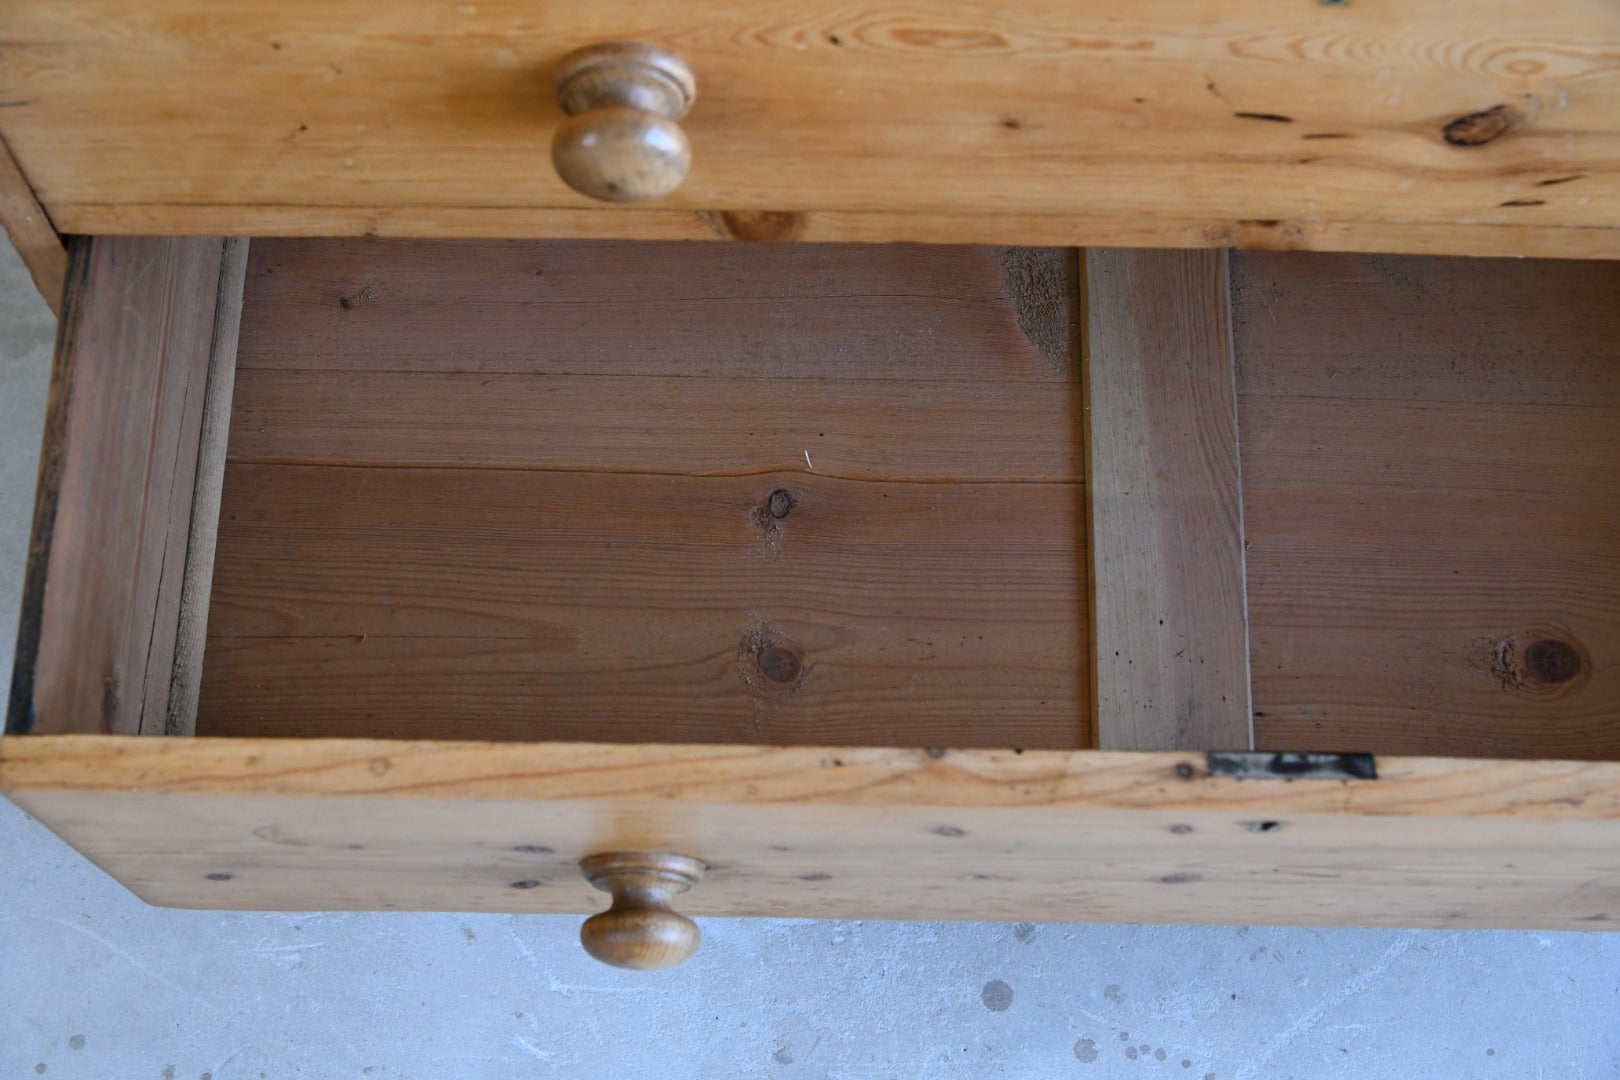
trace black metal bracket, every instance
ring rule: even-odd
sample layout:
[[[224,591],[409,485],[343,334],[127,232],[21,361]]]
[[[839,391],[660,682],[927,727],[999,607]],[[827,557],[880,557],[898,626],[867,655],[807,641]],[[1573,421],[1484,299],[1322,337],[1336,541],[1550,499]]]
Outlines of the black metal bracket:
[[[1374,754],[1366,753],[1291,752],[1210,752],[1207,757],[1208,771],[1211,776],[1250,779],[1376,780],[1377,776]]]

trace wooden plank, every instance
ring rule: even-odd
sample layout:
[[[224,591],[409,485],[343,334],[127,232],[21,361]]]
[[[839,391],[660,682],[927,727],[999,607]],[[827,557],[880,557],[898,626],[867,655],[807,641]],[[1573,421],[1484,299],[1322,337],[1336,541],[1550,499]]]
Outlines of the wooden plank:
[[[1085,475],[1077,383],[988,383],[972,381],[871,381],[859,386],[844,380],[570,375],[551,379],[519,374],[287,371],[241,370],[231,460],[238,463],[331,464],[425,467],[440,465],[718,476],[814,470],[818,476],[870,479],[1065,482]]]
[[[200,692],[223,485],[235,379],[235,371],[249,243],[245,238],[227,238],[224,242],[198,450],[184,568],[177,611],[172,664],[166,704],[150,695],[142,715],[142,734],[194,735]],[[158,704],[165,704],[160,718],[156,711]]]
[[[942,918],[1569,929],[1608,929],[1620,922],[1620,765],[1384,758],[1376,781],[1252,781],[1209,777],[1199,754],[856,749],[110,738],[10,738],[0,750],[0,790],[149,902],[211,908],[587,912],[602,906],[576,870],[580,855],[609,849],[675,849],[709,861],[709,873],[678,905],[692,915],[937,919]]]
[[[730,474],[813,467],[820,474],[887,478],[1065,480],[1079,477],[1076,270],[1073,251],[911,247],[491,242],[443,244],[320,240],[254,244],[232,452],[236,461],[564,468],[692,474]]]
[[[744,245],[490,241],[453,243],[335,240],[261,241],[253,244],[239,367],[295,370],[762,377],[1005,382],[1073,382],[1073,253],[961,247]]]
[[[192,509],[192,497],[221,275],[221,240],[127,239],[82,241],[64,310],[52,387],[31,557],[8,725],[14,731],[132,733],[161,724],[167,705]]]
[[[1514,0],[1276,6],[1260,0],[1232,0],[1212,19],[1183,0],[1146,0],[1125,12],[1100,0],[1038,0],[1015,7],[974,0],[901,12],[811,3],[786,12],[773,0],[699,4],[628,0],[605,8],[493,0],[462,6],[415,0],[383,6],[296,0],[274,6],[201,0],[31,0],[0,11],[5,133],[59,224],[70,231],[401,232],[410,235],[641,235],[817,232],[851,240],[859,229],[958,242],[1023,221],[1033,234],[994,233],[1000,242],[1322,246],[1620,256],[1620,84],[1611,77],[1620,13],[1609,0],[1560,0],[1533,10]],[[700,91],[685,125],[696,151],[692,174],[661,210],[600,213],[561,185],[545,156],[560,111],[546,97],[552,65],[570,48],[631,36],[673,48],[693,65]]]
[[[67,248],[25,178],[4,139],[0,136],[0,223],[26,266],[38,290],[54,314],[60,318],[68,265]]]
[[[367,735],[492,738],[1083,746],[1090,730],[1078,356],[1078,263],[1073,250],[754,245],[254,241],[199,730],[206,734]]]
[[[1614,265],[1254,255],[1233,260],[1257,739],[1261,746],[1610,760],[1619,755],[1620,573],[1616,561],[1620,508],[1620,269]]]
[[[1090,471],[1097,745],[1104,749],[1245,748],[1251,745],[1243,527],[1225,257],[1222,253],[1091,249],[1085,258],[1088,329],[1087,377]]]
[[[708,477],[555,471],[371,469],[232,465],[227,475],[198,732],[209,735],[436,737],[1060,747],[1084,746],[1090,725],[1081,483],[914,483],[837,479],[804,470]],[[791,492],[791,509],[778,520],[768,510],[775,491]]]
[[[1059,215],[984,212],[968,215],[901,212],[727,212],[629,208],[516,210],[509,208],[241,206],[184,204],[163,205],[77,204],[70,208],[78,225],[97,234],[217,235],[226,231],[276,237],[455,238],[574,239],[666,241],[789,241],[839,243],[1208,248],[1430,254],[1577,259],[1613,259],[1617,237],[1614,226],[1552,227],[1508,224],[1411,224],[1366,222],[1188,219],[1170,215],[1097,215],[1078,209]]]

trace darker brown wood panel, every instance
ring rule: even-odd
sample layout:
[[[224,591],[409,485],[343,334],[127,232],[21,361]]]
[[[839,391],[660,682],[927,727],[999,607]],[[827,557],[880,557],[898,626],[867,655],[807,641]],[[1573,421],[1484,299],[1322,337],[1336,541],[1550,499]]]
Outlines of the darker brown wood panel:
[[[235,301],[223,269],[228,258],[246,258],[240,246],[213,239],[110,238],[77,241],[58,341],[7,729],[45,733],[162,731],[169,708],[182,596],[192,545],[193,492],[215,339],[234,324]]]
[[[827,476],[1060,482],[1084,474],[1084,446],[1076,434],[1080,409],[1073,382],[871,381],[858,388],[841,379],[585,375],[558,377],[460,372],[371,372],[246,369],[239,373],[239,401],[230,453],[235,462],[561,469],[682,475],[732,475],[792,470]]]
[[[1620,752],[1620,265],[1246,254],[1234,257],[1233,274],[1257,740],[1262,747],[1599,760]]]
[[[920,484],[835,480],[802,473],[704,478],[542,472],[231,466],[228,474],[198,733],[417,737],[1058,746],[1080,744],[1087,673],[1081,487],[1077,484]],[[791,507],[780,520],[771,515],[773,493],[788,492]]]
[[[1090,727],[1084,464],[1076,345],[1077,265],[1073,251],[516,243],[463,244],[285,241],[254,244],[198,729],[203,734],[1064,747],[1085,745]]]
[[[1074,378],[1073,252],[1061,250],[914,246],[505,241],[264,240],[252,246],[240,356],[241,368],[563,374],[1068,382]]]

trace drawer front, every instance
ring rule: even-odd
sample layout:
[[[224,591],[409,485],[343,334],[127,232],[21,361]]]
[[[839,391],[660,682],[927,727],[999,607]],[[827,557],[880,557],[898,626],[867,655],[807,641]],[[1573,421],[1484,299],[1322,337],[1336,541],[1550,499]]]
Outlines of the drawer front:
[[[101,237],[74,246],[0,789],[151,902],[205,907],[589,911],[598,886],[668,928],[671,901],[690,914],[1593,928],[1620,918],[1620,764],[1614,763],[1612,455],[1614,266],[1310,256],[1227,258],[1214,252],[861,249],[568,245],[486,245],[279,243]],[[682,580],[702,581],[730,540],[690,522],[726,514],[752,553],[639,617],[604,620],[595,607],[638,562],[589,498],[477,500],[528,471],[642,492],[648,432],[683,473],[758,480],[758,497],[651,515]],[[870,518],[834,501],[817,527],[756,549],[815,500],[781,486],[809,438],[803,417],[727,430],[707,381],[762,402],[785,385],[835,419],[819,460],[867,486],[880,465],[926,491],[933,532],[903,531],[907,551],[941,537],[939,572],[871,558]],[[763,709],[736,669],[833,677],[858,638],[995,590],[950,591],[985,567],[1012,590],[1042,578],[996,561],[1041,535],[1076,587],[1011,592],[994,606],[1002,639],[869,662]],[[783,567],[821,567],[806,604],[839,630],[826,652],[729,643],[709,678],[669,679],[674,663],[637,664],[642,644],[714,658],[703,622]],[[1250,747],[1252,723],[1268,752],[1352,739],[1380,755],[1316,778],[1285,753],[1241,777],[1191,748]],[[1025,681],[1067,697],[985,692],[989,675],[943,681],[972,656],[987,670],[1039,659],[1040,628],[1067,618],[1058,664]],[[539,520],[587,521],[535,561],[526,543],[489,548],[537,504]],[[979,489],[1063,484],[1051,519],[1003,514]],[[353,678],[372,631],[418,650],[370,681]],[[1534,438],[1548,429],[1584,450],[1578,479]],[[537,665],[517,679],[488,661],[487,635]],[[950,418],[907,440],[894,401]],[[707,439],[661,418],[671,400],[692,416],[708,401]],[[1515,590],[1480,589],[1475,573],[1526,562]],[[535,706],[546,663],[571,676],[573,692]],[[323,635],[334,663],[268,663]],[[440,700],[420,659],[464,665]],[[451,481],[391,488],[397,477],[464,467]],[[1432,748],[1522,761],[1383,756]],[[338,475],[287,488],[270,470]],[[1528,338],[1540,349],[1532,381],[1516,367]],[[1345,682],[1343,655],[1379,674]],[[637,412],[616,428],[601,401]],[[226,440],[239,366],[242,410]],[[905,749],[858,746],[869,730]],[[536,596],[513,596],[538,563]],[[524,638],[538,611],[558,623]]]
[[[1604,929],[1620,919],[1620,765],[1382,758],[1377,779],[1271,780],[1211,776],[1204,754],[642,746],[467,744],[356,740],[160,739],[108,736],[9,737],[0,751],[0,789],[146,900],[170,906],[257,909],[405,909],[582,913],[601,906],[578,869],[582,855],[623,850],[676,851],[708,863],[703,879],[676,903],[690,915],[923,919],[1011,919],[1207,923]]]
[[[1223,3],[1218,12],[1180,0],[1141,2],[934,3],[898,8],[634,0],[596,5],[484,0],[477,4],[218,0],[25,0],[0,12],[0,130],[59,228],[72,233],[712,237],[1305,248],[1620,257],[1620,77],[1613,58],[1620,13],[1608,0],[1561,0],[1535,9],[1513,0],[1428,0],[1408,5]],[[560,181],[548,148],[564,116],[552,84],[568,51],[623,38],[665,47],[691,67],[697,95],[679,124],[691,142],[691,172],[670,196],[640,208],[604,210]]]

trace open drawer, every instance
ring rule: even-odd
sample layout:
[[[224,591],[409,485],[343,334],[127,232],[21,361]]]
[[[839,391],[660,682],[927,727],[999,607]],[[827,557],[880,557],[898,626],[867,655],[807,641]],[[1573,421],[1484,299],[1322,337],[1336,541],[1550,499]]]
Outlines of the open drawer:
[[[0,789],[148,901],[191,907],[585,912],[599,906],[579,862],[609,852],[688,855],[619,880],[621,906],[658,905],[705,870],[679,906],[692,914],[1602,928],[1620,911],[1620,264],[1226,252],[628,243],[104,238],[77,242],[64,308]],[[664,963],[692,943],[634,939],[656,913],[601,950],[618,963]]]

